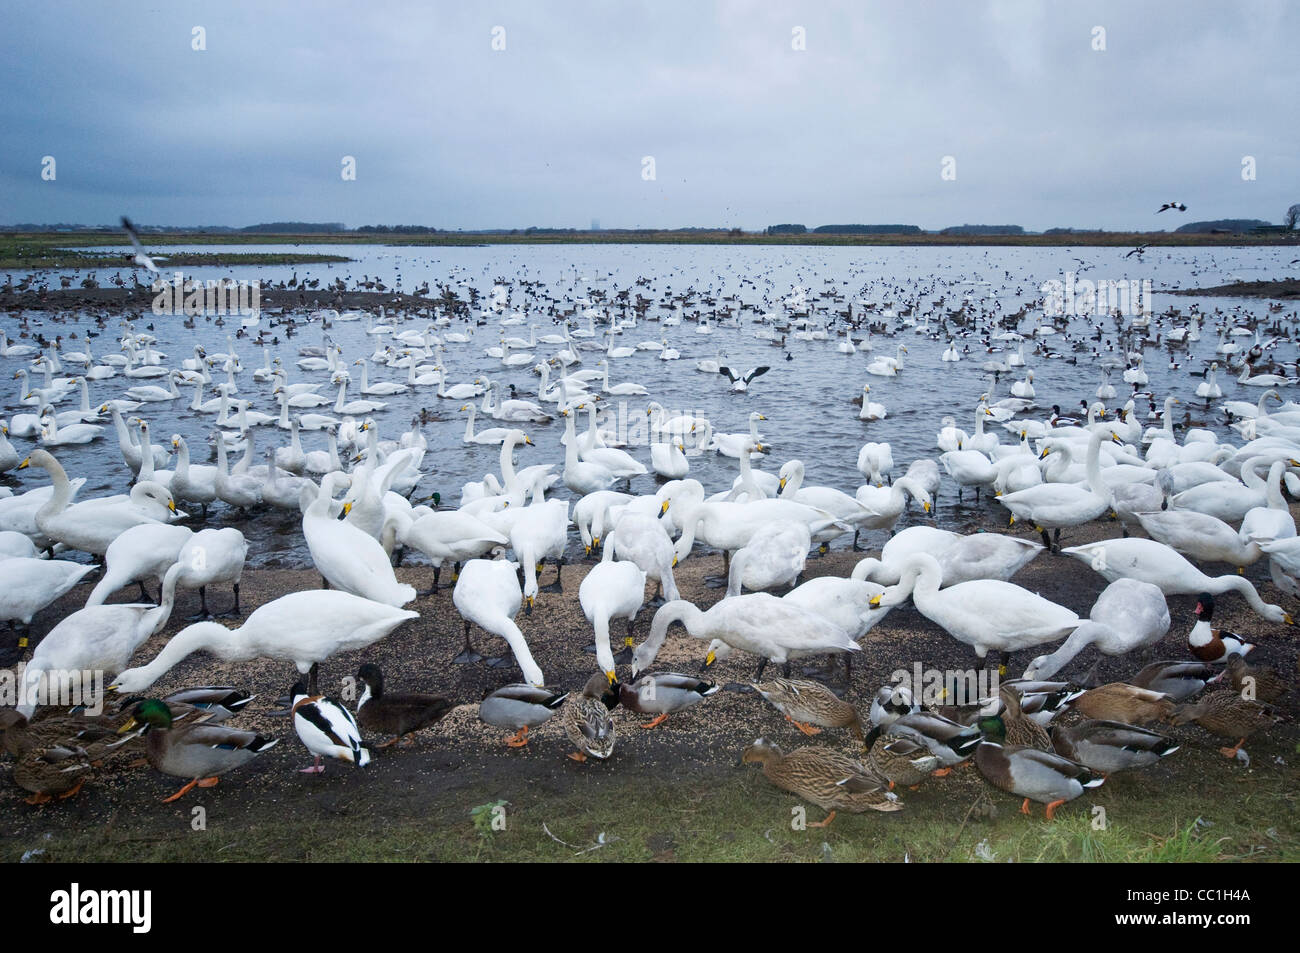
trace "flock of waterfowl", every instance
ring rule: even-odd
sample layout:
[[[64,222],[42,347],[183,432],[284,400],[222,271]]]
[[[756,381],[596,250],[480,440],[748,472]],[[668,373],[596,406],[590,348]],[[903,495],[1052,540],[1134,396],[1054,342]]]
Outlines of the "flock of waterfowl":
[[[272,658],[295,666],[284,704],[318,774],[326,757],[364,767],[381,740],[388,746],[436,722],[457,702],[431,694],[389,694],[374,663],[356,673],[363,690],[352,709],[321,691],[317,672],[337,654],[366,649],[420,614],[457,612],[465,624],[459,664],[517,668],[521,678],[483,697],[478,715],[521,748],[535,727],[557,717],[580,760],[609,758],[617,744],[616,707],[655,717],[644,728],[709,699],[721,686],[701,676],[655,669],[674,622],[700,643],[704,671],[737,651],[755,657],[754,691],[807,733],[849,728],[854,747],[808,746],[788,753],[762,738],[742,752],[775,784],[831,811],[899,810],[898,791],[970,760],[993,786],[1054,810],[1117,771],[1153,765],[1180,745],[1149,725],[1192,723],[1236,743],[1229,754],[1279,719],[1290,688],[1263,630],[1234,636],[1212,627],[1215,597],[1239,594],[1264,623],[1292,623],[1286,609],[1266,601],[1242,570],[1266,560],[1271,584],[1291,599],[1300,594],[1300,542],[1285,494],[1300,494],[1300,404],[1284,401],[1295,314],[1195,311],[1071,322],[964,301],[953,311],[934,288],[877,281],[856,294],[724,297],[696,290],[645,297],[650,280],[567,307],[540,284],[518,281],[513,308],[461,279],[421,313],[287,313],[246,318],[223,352],[171,357],[142,317],[88,316],[77,352],[58,331],[68,316],[22,317],[0,341],[0,358],[21,384],[0,434],[0,471],[42,471],[44,479],[0,500],[0,619],[23,626],[82,582],[96,581],[84,604],[27,647],[18,704],[2,716],[16,783],[39,801],[72,793],[108,760],[141,758],[192,789],[256,758],[277,740],[231,726],[253,697],[230,686],[196,686],[162,699],[147,695],[161,676],[198,651],[232,662]],[[968,409],[930,422],[934,450],[896,467],[890,442],[868,438],[857,453],[860,486],[818,486],[807,478],[824,462],[792,455],[768,472],[762,395],[770,365],[729,366],[716,340],[758,338],[782,349],[865,363],[847,373],[899,383],[912,374],[905,334],[947,343],[944,365],[983,358],[988,390]],[[884,685],[861,709],[819,681],[791,676],[790,662],[817,655],[852,660],[888,635],[889,610],[909,603],[1001,676],[1017,653],[1027,668],[986,696],[923,702],[904,685]],[[284,593],[227,626],[208,610],[228,586],[235,618],[250,541],[230,523],[266,509],[292,514],[289,531],[319,573],[323,588]],[[577,591],[595,646],[591,678],[567,691],[551,688],[530,647],[546,633],[519,617],[547,613],[579,545],[592,564]],[[723,434],[706,415],[671,411],[635,373],[643,361],[692,357],[688,334],[710,345],[682,374],[730,393],[748,427]],[[416,488],[441,465],[423,430],[431,421],[459,429],[465,412],[464,446],[500,444],[498,471],[463,486],[458,506]],[[1087,617],[1009,580],[1032,560],[1075,558],[1110,582]],[[1101,380],[1073,418],[1037,404],[1056,363],[1094,363]],[[859,442],[892,413],[866,383],[855,405],[823,406],[814,425]],[[124,492],[80,500],[82,446],[117,439]],[[703,551],[723,553],[725,596],[708,607],[682,599],[673,573]],[[51,698],[56,676],[102,671],[121,706],[96,717]],[[931,512],[941,492],[1042,537],[939,529]],[[811,554],[876,533],[885,544],[844,577],[802,578]],[[1134,660],[1132,679],[1089,688],[1056,677],[1085,649]],[[1142,360],[1150,348],[1169,347],[1172,366],[1207,367],[1194,395],[1153,394]],[[1168,633],[1168,595],[1199,597],[1180,657],[1137,661]],[[649,445],[627,446],[597,416],[612,398],[631,400],[648,425]],[[198,590],[200,614],[150,659],[136,657],[187,590]],[[409,552],[432,566],[426,593],[398,580],[393,567]],[[1060,549],[1060,534],[1114,518],[1120,535]],[[732,461],[733,477],[707,489],[696,468],[710,457]],[[1229,422],[1239,441],[1177,414],[1185,404]],[[510,655],[486,661],[475,648],[474,628],[508,644]],[[398,396],[422,410],[400,434],[391,425]],[[194,422],[210,435],[215,464],[195,461]],[[145,602],[108,602],[115,592],[135,585]],[[249,343],[263,352],[251,368],[236,349]],[[320,346],[292,342],[311,328],[321,332]],[[892,391],[896,414],[910,399],[902,386]],[[648,633],[638,644],[633,627],[649,613]],[[993,393],[1008,374],[1016,378],[1006,398]]]

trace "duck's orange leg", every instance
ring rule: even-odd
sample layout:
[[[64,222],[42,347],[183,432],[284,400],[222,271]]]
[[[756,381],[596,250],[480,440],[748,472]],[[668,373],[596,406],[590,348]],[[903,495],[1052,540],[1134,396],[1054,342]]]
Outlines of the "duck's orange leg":
[[[811,822],[807,824],[808,827],[817,828],[824,828],[830,825],[837,813],[835,810],[831,810],[827,817],[823,820],[819,822]]]
[[[809,724],[798,721],[786,715],[787,720],[796,726],[804,735],[813,736],[821,733],[821,729],[813,726]]]
[[[512,747],[523,747],[529,743],[528,735],[529,729],[526,724],[518,730],[514,735],[508,736],[504,739],[506,745]]]
[[[1241,738],[1236,745],[1230,748],[1220,748],[1219,750],[1221,754],[1228,758],[1235,758],[1247,739]]]
[[[163,803],[168,803],[176,801],[192,790],[198,783],[198,779],[194,779],[187,783],[179,790],[171,796],[163,799]]]
[[[67,799],[73,797],[80,792],[84,784],[84,778],[82,778],[70,789],[58,796],[60,800]]]
[[[1022,806],[1019,812],[1025,815],[1030,815],[1030,799],[1026,797],[1023,801]]]
[[[1054,819],[1055,810],[1062,805],[1066,803],[1066,799],[1059,799],[1046,805],[1045,816],[1049,821]]]
[[[669,717],[667,713],[662,713],[648,723],[641,723],[639,727],[647,729],[655,728],[665,722]]]

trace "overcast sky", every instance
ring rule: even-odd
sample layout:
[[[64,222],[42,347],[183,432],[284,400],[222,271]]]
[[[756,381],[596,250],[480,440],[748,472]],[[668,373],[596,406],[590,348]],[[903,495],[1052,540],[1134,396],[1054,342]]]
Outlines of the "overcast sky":
[[[402,223],[457,227],[726,225],[757,229],[772,223],[907,223],[929,228],[968,223],[1149,229],[1226,216],[1280,221],[1286,206],[1300,200],[1300,5],[1283,0],[1078,3],[954,0],[950,2],[576,2],[272,2],[159,0],[155,1],[6,3],[0,14],[0,222],[113,222],[123,213],[150,224],[245,224],[281,220]],[[1166,199],[1189,205],[1177,222],[1152,213]],[[343,156],[355,156],[356,180],[341,178]],[[55,158],[55,180],[41,179],[44,156]],[[195,26],[205,29],[206,51],[192,50]],[[1254,156],[1256,178],[1242,180],[1244,156]],[[944,156],[955,159],[955,180],[941,178]],[[1095,51],[1094,27],[1104,27],[1104,51]]]

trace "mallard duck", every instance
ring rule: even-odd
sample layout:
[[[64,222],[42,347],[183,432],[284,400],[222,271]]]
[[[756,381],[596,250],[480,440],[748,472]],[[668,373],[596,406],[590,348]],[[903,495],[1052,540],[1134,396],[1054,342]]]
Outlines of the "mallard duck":
[[[1101,785],[1105,778],[1093,774],[1089,768],[1049,751],[999,743],[998,717],[986,719],[991,730],[987,739],[979,744],[974,755],[975,764],[983,777],[996,788],[1024,798],[1020,813],[1030,814],[1029,801],[1046,804],[1045,815],[1048,820],[1053,820],[1056,808],[1078,797],[1084,790]]]
[[[1130,684],[1165,694],[1174,702],[1182,702],[1203,690],[1207,684],[1219,675],[1221,670],[1200,661],[1156,661],[1147,665],[1129,680]]]
[[[257,733],[228,728],[203,721],[175,725],[171,709],[161,699],[145,699],[136,706],[133,714],[118,732],[123,734],[136,730],[143,732],[146,738],[146,756],[153,767],[165,774],[190,779],[183,787],[163,802],[174,802],[195,787],[211,787],[217,783],[219,775],[241,766],[276,745],[279,739],[269,739]]]
[[[889,782],[867,766],[848,756],[827,748],[816,746],[803,747],[785,755],[778,746],[759,738],[744,750],[741,763],[760,763],[764,774],[771,783],[829,811],[828,815],[822,822],[808,823],[808,827],[825,827],[832,822],[838,810],[860,813],[870,810],[890,812],[902,809],[903,805],[888,788]]]
[[[1263,702],[1276,702],[1288,693],[1289,685],[1273,667],[1249,664],[1241,655],[1229,655],[1222,677],[1229,679],[1234,689],[1244,697]]]
[[[1198,597],[1197,605],[1194,611],[1198,618],[1189,635],[1187,642],[1189,650],[1198,660],[1209,663],[1219,663],[1234,655],[1244,656],[1254,649],[1254,644],[1247,642],[1244,637],[1221,629],[1215,629],[1210,625],[1215,605],[1213,596],[1207,592],[1202,592]]]
[[[1246,739],[1258,731],[1271,726],[1281,720],[1270,708],[1256,701],[1245,699],[1236,691],[1225,689],[1207,693],[1194,704],[1183,704],[1172,717],[1173,724],[1180,725],[1195,722],[1203,728],[1222,737],[1237,738],[1237,743],[1231,748],[1221,748],[1220,752],[1227,757],[1237,757]]]
[[[870,707],[870,720],[873,725],[883,727],[891,724],[903,715],[921,710],[915,701],[910,687],[903,684],[883,685],[877,692]]]
[[[428,694],[416,693],[385,694],[382,673],[378,666],[368,663],[361,666],[357,678],[365,687],[358,701],[356,718],[360,725],[368,731],[393,736],[378,747],[390,747],[406,735],[408,743],[414,743],[413,733],[437,722],[453,707],[453,703],[444,698]]]
[[[68,745],[55,745],[47,747],[32,747],[19,756],[11,775],[18,786],[32,793],[24,802],[32,805],[43,804],[55,798],[66,799],[77,794],[92,771],[91,756],[86,749]]]
[[[931,711],[919,711],[901,716],[883,731],[890,738],[908,738],[921,745],[940,760],[941,766],[933,773],[937,776],[944,776],[951,772],[952,767],[970,758],[982,737],[981,731],[976,727],[960,723]]]
[[[1015,688],[1004,685],[999,689],[999,697],[1003,707],[1000,717],[1004,727],[1004,735],[1007,745],[1029,747],[1047,751],[1052,750],[1051,737],[1042,725],[1026,716],[1021,707],[1020,694]]]
[[[87,714],[83,705],[68,709],[40,709],[29,719],[13,709],[0,710],[0,729],[3,733],[4,750],[16,758],[21,758],[30,751],[67,744],[75,747],[80,745],[79,736],[93,726],[112,728],[113,733],[120,725],[112,723],[106,716],[92,716]]]
[[[897,785],[903,785],[915,790],[927,778],[941,767],[941,760],[916,741],[910,738],[883,734],[874,726],[864,742],[868,766],[878,774],[888,780],[890,789]]]
[[[172,709],[176,721],[178,706],[189,706],[205,714],[208,724],[224,722],[245,709],[255,696],[228,686],[198,686],[181,690],[167,696],[163,699]]]
[[[713,682],[688,675],[673,673],[645,674],[631,684],[621,683],[619,689],[619,699],[624,708],[640,713],[656,715],[651,721],[640,724],[641,728],[653,728],[663,723],[672,713],[696,704],[719,691],[720,686]]]
[[[562,710],[562,724],[569,739],[579,751],[567,755],[574,761],[585,762],[589,756],[603,761],[613,754],[616,739],[614,724],[608,713],[620,702],[620,683],[610,684],[604,672],[592,676],[585,685],[581,694],[568,700]]]
[[[1168,695],[1122,682],[1112,682],[1085,692],[1071,702],[1071,707],[1088,718],[1116,721],[1133,725],[1140,725],[1159,720],[1166,720],[1173,714],[1175,707]]]
[[[480,704],[478,717],[486,723],[500,728],[516,728],[516,733],[503,739],[509,747],[522,747],[528,743],[528,732],[530,728],[539,726],[553,717],[569,696],[569,692],[555,693],[548,689],[524,683],[513,683],[496,690],[485,697]]]
[[[292,701],[291,717],[298,736],[315,758],[313,765],[300,769],[300,773],[320,774],[324,771],[323,760],[325,756],[348,762],[359,768],[367,765],[371,759],[369,749],[363,745],[357,723],[351,712],[334,700],[321,695],[310,695],[305,680],[300,680],[289,690]]]
[[[1045,727],[1076,698],[1082,694],[1082,690],[1068,682],[1021,678],[1001,681],[1000,687],[1007,687],[1015,690],[1019,696],[1019,703],[1023,714],[1037,724]],[[1003,702],[999,696],[997,703],[1001,714]]]
[[[754,683],[754,689],[806,735],[815,735],[821,731],[816,726],[832,728],[848,728],[859,741],[863,738],[862,726],[856,707],[840,698],[827,687],[819,682],[803,679],[774,678],[766,682]]]
[[[1106,720],[1088,720],[1072,726],[1055,726],[1050,737],[1057,753],[1094,770],[1107,774],[1126,769],[1147,766],[1176,751],[1181,746],[1169,738],[1144,728]]]

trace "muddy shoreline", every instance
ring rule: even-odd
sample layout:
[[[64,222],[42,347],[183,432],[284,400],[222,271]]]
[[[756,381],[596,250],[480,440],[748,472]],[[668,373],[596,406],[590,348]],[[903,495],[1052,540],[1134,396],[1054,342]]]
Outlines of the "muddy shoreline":
[[[736,767],[744,745],[763,734],[791,748],[807,741],[755,695],[726,690],[649,732],[636,727],[643,717],[617,708],[618,748],[609,763],[576,765],[564,756],[572,749],[555,722],[538,728],[526,749],[508,749],[501,744],[502,732],[478,721],[475,704],[486,692],[519,678],[516,666],[452,665],[461,647],[462,624],[443,579],[445,588],[410,605],[422,614],[367,650],[337,656],[321,666],[321,689],[335,695],[363,661],[381,665],[390,691],[413,690],[440,693],[458,705],[445,720],[420,734],[416,746],[382,750],[365,772],[335,765],[317,778],[296,772],[311,760],[287,720],[274,714],[275,703],[297,677],[292,665],[269,661],[229,664],[203,654],[193,655],[164,676],[151,691],[158,695],[196,684],[231,684],[259,696],[233,723],[282,738],[277,748],[224,778],[218,786],[169,805],[159,801],[180,785],[149,768],[96,775],[75,799],[43,807],[28,807],[2,764],[0,777],[0,857],[11,859],[49,832],[68,834],[110,824],[129,831],[169,830],[184,824],[194,803],[206,805],[235,830],[275,823],[286,816],[323,811],[325,828],[349,826],[349,816],[459,818],[466,797],[490,790],[507,799],[606,799],[654,785],[762,785]],[[1294,765],[1300,732],[1294,720],[1252,740],[1250,767],[1226,761],[1215,752],[1220,742],[1194,726],[1170,730],[1185,742],[1183,752],[1104,790],[1111,799],[1158,799],[1188,785],[1268,780],[1294,792],[1300,777]],[[974,654],[908,606],[895,610],[866,637],[854,661],[852,683],[832,682],[860,705],[896,670],[922,666],[965,670],[976,666]],[[595,668],[590,631],[577,600],[579,583],[592,563],[565,566],[562,592],[541,592],[534,614],[517,619],[549,684],[576,689]],[[1066,556],[1042,554],[1013,580],[1084,615],[1106,582],[1082,564]],[[1296,628],[1262,622],[1238,596],[1224,597],[1215,621],[1260,643],[1254,658],[1294,676],[1300,640]],[[245,614],[283,593],[320,586],[316,572],[305,568],[249,571],[244,577],[242,601]],[[987,788],[972,771],[953,784],[929,785],[907,798],[909,808],[959,820],[964,809]],[[706,580],[721,571],[721,555],[697,551],[676,570],[683,597],[705,608],[723,595]],[[697,672],[706,646],[675,626],[655,668]],[[1193,596],[1169,597],[1173,625],[1154,657],[1186,658],[1185,636],[1192,624]],[[134,664],[151,659],[198,607],[197,593],[182,592],[167,628],[139,649]],[[842,547],[809,562],[805,576],[846,575],[864,555]],[[91,586],[85,583],[35,619],[33,641],[83,603]],[[965,531],[1005,529],[999,506],[963,506]],[[738,651],[710,676],[727,685],[750,679],[757,660]],[[1099,675],[1105,681],[1129,676],[1145,663],[1141,658],[1100,658]],[[1098,523],[1065,535],[1064,546],[1119,535],[1117,523]],[[1271,586],[1263,565],[1247,570],[1264,598],[1295,612],[1298,607]],[[505,643],[474,629],[474,644],[484,656],[509,655]],[[422,589],[432,582],[428,566],[405,565],[397,577]],[[1097,656],[1086,649],[1060,676],[1081,676]],[[1278,802],[1279,819],[1294,833],[1296,805]],[[207,597],[214,612],[230,606],[231,593],[217,590]],[[637,641],[645,637],[654,610],[646,607],[637,619]],[[846,732],[827,732],[815,743],[848,744]],[[1010,671],[1020,673],[1036,651],[1015,654]],[[795,666],[818,678],[820,660]],[[109,601],[134,600],[134,586]],[[1211,566],[1210,574],[1233,572],[1230,567]],[[553,571],[547,565],[540,581],[550,583]],[[885,539],[879,534],[867,542],[877,548]]]

